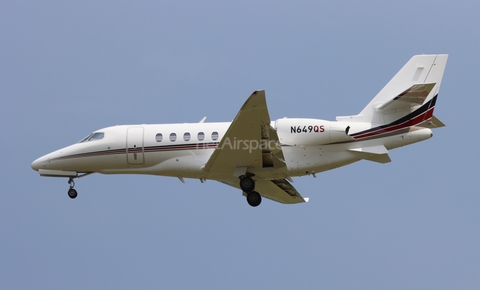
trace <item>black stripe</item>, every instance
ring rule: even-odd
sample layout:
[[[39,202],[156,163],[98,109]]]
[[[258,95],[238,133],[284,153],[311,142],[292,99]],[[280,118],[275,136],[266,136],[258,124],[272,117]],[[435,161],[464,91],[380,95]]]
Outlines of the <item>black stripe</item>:
[[[391,126],[395,126],[408,121],[428,111],[430,108],[435,106],[436,101],[438,94],[437,94],[429,101],[413,112],[391,123],[373,128],[367,130],[352,134],[349,136],[354,137],[360,135],[361,135],[379,130],[387,128]]]

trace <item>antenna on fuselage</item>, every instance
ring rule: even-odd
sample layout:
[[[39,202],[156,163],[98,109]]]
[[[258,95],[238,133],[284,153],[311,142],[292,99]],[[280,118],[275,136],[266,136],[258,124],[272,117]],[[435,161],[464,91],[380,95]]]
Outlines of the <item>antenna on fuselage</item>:
[[[205,121],[207,117],[206,116],[202,118],[199,122],[200,123],[204,123],[204,121]]]

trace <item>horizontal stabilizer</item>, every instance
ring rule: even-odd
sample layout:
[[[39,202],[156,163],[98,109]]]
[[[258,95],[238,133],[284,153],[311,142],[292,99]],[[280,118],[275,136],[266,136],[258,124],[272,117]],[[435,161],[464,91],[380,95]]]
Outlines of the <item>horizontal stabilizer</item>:
[[[428,84],[417,84],[412,86],[391,100],[376,107],[377,110],[396,110],[409,109],[409,113],[411,108],[422,105],[434,87],[436,83],[430,83]]]
[[[434,116],[432,116],[430,123],[431,121],[431,127],[438,128],[446,126],[445,124],[436,117]]]
[[[350,149],[350,151],[359,154],[359,156],[363,159],[375,162],[382,163],[387,163],[392,161],[388,155],[388,150],[382,145],[374,145],[376,146],[371,146],[356,148]]]

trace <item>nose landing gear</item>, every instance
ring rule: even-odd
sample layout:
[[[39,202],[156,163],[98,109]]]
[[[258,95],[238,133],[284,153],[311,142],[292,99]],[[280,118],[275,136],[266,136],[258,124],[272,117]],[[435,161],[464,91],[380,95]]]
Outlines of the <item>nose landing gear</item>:
[[[68,191],[68,195],[71,199],[75,199],[76,198],[78,194],[76,190],[74,189],[75,183],[73,179],[75,178],[71,177],[70,176],[68,183],[70,185],[70,189]]]
[[[76,198],[78,194],[77,192],[74,188],[75,184],[74,179],[84,177],[94,173],[95,172],[85,172],[87,173],[79,174],[77,172],[75,176],[67,176],[65,177],[69,177],[68,183],[70,187],[68,191],[68,195],[71,199],[75,199]]]

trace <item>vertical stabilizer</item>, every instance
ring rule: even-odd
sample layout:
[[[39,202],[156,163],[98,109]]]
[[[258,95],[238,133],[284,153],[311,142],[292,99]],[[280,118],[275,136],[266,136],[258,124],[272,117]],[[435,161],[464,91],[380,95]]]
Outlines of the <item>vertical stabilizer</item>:
[[[412,57],[402,68],[368,104],[358,115],[345,117],[337,117],[338,121],[366,122],[380,125],[392,122],[406,116],[431,100],[438,95],[439,90],[446,64],[448,55],[444,54],[436,54],[434,55],[417,55]]]

